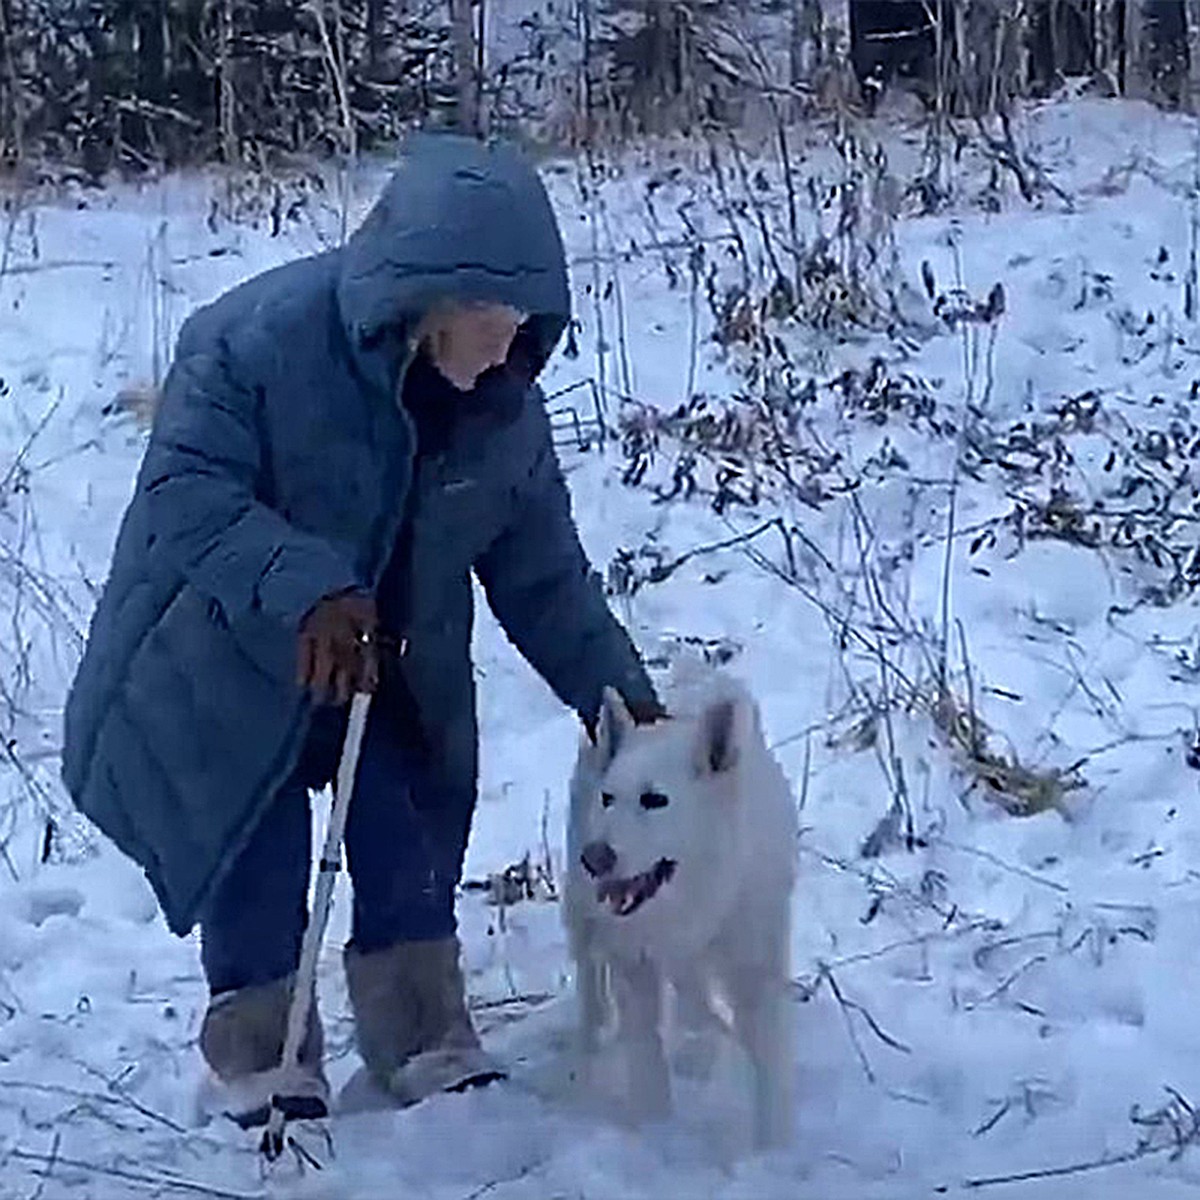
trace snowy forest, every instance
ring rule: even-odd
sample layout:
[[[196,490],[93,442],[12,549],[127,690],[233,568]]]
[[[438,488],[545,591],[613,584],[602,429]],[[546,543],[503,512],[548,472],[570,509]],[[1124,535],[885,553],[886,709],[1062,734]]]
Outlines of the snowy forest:
[[[0,0],[0,1200],[166,1197],[475,1200],[644,1198],[1185,1197],[1200,1189],[1200,761],[1200,175],[1200,0]],[[728,671],[755,698],[766,743],[788,778],[798,822],[787,985],[795,1100],[787,1146],[757,1149],[745,1123],[746,1067],[730,1038],[707,1073],[676,1078],[669,1117],[627,1120],[616,1070],[582,1088],[574,1068],[577,970],[564,920],[571,798],[581,722],[518,647],[476,567],[470,653],[478,727],[478,797],[456,901],[466,1008],[507,1079],[401,1108],[355,1101],[361,1049],[341,950],[358,916],[342,872],[316,967],[332,1113],[297,1124],[277,1157],[215,1107],[201,1042],[209,999],[199,930],[174,937],[144,872],[76,808],[63,780],[64,717],[187,318],[245,281],[302,258],[341,254],[384,189],[408,134],[442,129],[520,147],[544,184],[565,248],[572,312],[539,381],[582,548],[656,687],[682,668]],[[324,836],[332,791],[313,792],[313,845]]]
[[[1088,78],[1095,94],[1150,98],[1171,108],[1190,107],[1200,78],[1195,39],[1199,11],[1182,0],[970,0],[960,3],[896,0],[762,0],[734,5],[712,0],[466,1],[412,0],[272,0],[268,3],[70,0],[6,0],[0,11],[0,108],[5,162],[68,161],[95,179],[116,166],[130,171],[211,161],[261,168],[287,155],[348,154],[387,145],[405,128],[443,122],[483,132],[517,132],[556,148],[706,127],[738,129],[846,108],[867,113],[893,78],[905,79],[928,111],[963,117],[1007,113],[1014,100],[1049,95],[1067,78]]]

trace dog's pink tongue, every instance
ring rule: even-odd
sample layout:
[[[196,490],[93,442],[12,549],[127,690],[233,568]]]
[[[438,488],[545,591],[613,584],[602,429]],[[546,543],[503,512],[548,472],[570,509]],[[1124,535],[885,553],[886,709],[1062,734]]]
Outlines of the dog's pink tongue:
[[[650,872],[645,872],[632,880],[623,910],[625,915],[635,910],[653,896],[658,891],[658,883]]]

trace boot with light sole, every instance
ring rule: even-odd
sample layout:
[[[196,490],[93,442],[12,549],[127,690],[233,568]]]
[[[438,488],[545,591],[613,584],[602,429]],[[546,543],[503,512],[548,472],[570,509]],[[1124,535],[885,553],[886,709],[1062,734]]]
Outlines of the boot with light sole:
[[[401,1105],[413,1104],[439,1092],[461,1091],[506,1078],[506,1072],[483,1050],[467,1010],[456,937],[432,941],[401,942],[383,950],[364,954],[348,946],[345,956],[348,989],[356,1025],[359,1052],[376,1083]]]
[[[244,1129],[266,1124],[274,1101],[289,1119],[319,1119],[329,1114],[330,1089],[323,1070],[324,1037],[314,998],[306,1034],[296,1066],[286,1070],[281,1063],[294,977],[290,977],[221,994],[211,1001],[201,1029],[199,1049],[219,1084],[217,1100],[222,1109]]]

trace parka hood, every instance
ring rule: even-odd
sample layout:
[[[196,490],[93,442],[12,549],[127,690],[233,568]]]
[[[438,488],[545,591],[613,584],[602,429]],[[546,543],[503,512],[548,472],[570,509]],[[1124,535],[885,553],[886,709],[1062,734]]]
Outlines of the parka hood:
[[[533,165],[512,146],[497,142],[486,143],[461,134],[423,133],[410,136],[401,148],[400,161],[382,195],[344,249],[337,301],[352,344],[363,347],[392,329],[411,329],[436,302],[446,299],[503,303],[531,315],[526,327],[534,358],[533,375],[541,371],[570,320],[570,295],[562,239],[547,193]]]

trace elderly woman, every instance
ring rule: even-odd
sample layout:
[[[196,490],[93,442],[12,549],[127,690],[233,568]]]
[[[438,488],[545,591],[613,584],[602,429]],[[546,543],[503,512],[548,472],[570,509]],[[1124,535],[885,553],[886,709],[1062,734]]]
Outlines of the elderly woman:
[[[662,711],[632,643],[611,613],[579,542],[537,378],[568,323],[570,303],[561,237],[537,172],[514,150],[444,133],[411,139],[385,193],[345,248],[271,270],[226,294],[186,322],[65,715],[64,778],[77,806],[145,870],[174,934],[201,927],[203,964],[211,993],[200,1046],[215,1076],[233,1086],[278,1064],[306,917],[311,848],[309,794],[333,777],[353,690],[375,691],[346,832],[354,921],[344,960],[361,1055],[373,1076],[401,1102],[500,1075],[483,1053],[465,1005],[454,905],[476,795],[477,737],[470,649],[473,570],[511,641],[584,723],[594,720],[605,685],[614,686],[644,721]],[[314,1016],[302,1053],[304,1077],[287,1101],[294,1115],[326,1112],[320,1021]]]

